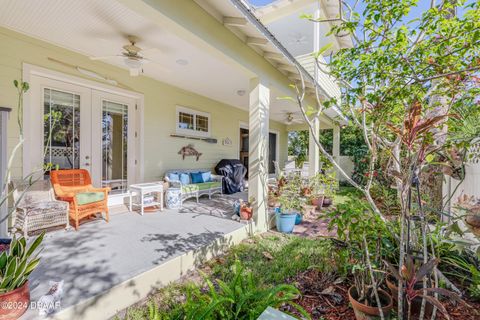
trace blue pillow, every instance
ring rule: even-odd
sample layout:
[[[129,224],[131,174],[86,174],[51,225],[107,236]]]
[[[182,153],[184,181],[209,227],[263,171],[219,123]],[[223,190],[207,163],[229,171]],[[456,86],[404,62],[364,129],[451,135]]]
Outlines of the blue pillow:
[[[169,173],[168,172],[167,177],[170,181],[180,181],[180,177],[178,173],[175,173],[171,172],[173,173]]]
[[[203,183],[204,181],[202,175],[202,173],[200,172],[193,172],[192,171],[191,176],[192,183]]]
[[[209,171],[207,172],[203,172],[201,173],[203,181],[204,182],[210,182],[212,181],[211,172]]]
[[[180,173],[180,177],[179,178],[182,185],[186,185],[190,184],[190,175],[186,173]]]

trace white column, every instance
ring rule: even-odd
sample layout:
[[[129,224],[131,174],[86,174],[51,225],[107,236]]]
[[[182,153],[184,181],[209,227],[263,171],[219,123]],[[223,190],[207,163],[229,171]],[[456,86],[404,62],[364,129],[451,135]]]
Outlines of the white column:
[[[316,143],[311,130],[309,130],[309,149],[308,147],[309,153],[309,176],[314,176],[319,172],[320,168],[320,151],[318,146]],[[317,118],[312,121],[312,128],[314,131],[317,138],[318,139],[320,132],[320,122],[318,118]]]
[[[338,164],[340,160],[340,127],[337,125],[335,125],[333,129],[333,146],[332,155],[334,159]],[[337,172],[337,180],[339,177],[339,172]]]
[[[268,204],[267,206],[268,187],[267,183],[268,177],[268,157],[269,125],[269,115],[270,93],[269,87],[263,79],[255,78],[250,80],[249,125],[249,187],[248,191],[249,199],[253,199],[253,209],[257,232],[262,232],[267,230],[268,218]]]
[[[320,151],[314,139],[311,131],[309,129],[309,177],[315,176],[319,172],[320,168]],[[313,47],[313,51],[316,52],[320,49],[320,23],[313,23],[314,32]],[[320,123],[317,117],[313,122],[313,129],[318,139],[320,130]],[[315,20],[320,18],[320,3],[317,3],[317,8],[315,9],[314,16]],[[316,64],[314,64],[314,78],[318,80],[318,68]]]

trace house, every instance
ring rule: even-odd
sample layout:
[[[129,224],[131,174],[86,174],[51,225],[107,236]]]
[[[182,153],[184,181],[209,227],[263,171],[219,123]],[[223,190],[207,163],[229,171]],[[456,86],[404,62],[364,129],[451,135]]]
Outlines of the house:
[[[278,98],[295,94],[290,84],[300,80],[298,68],[306,82],[309,103],[315,103],[314,81],[319,83],[322,99],[339,95],[339,89],[333,80],[315,68],[309,58],[310,54],[332,40],[334,50],[351,45],[345,38],[324,37],[327,28],[298,18],[301,12],[331,16],[337,11],[333,1],[280,0],[261,8],[253,7],[243,0],[181,0],[177,1],[131,0],[42,0],[4,0],[0,13],[0,106],[12,108],[8,122],[7,139],[8,155],[19,140],[17,97],[12,81],[20,78],[31,86],[24,98],[23,127],[24,144],[12,167],[14,177],[23,177],[41,170],[44,163],[52,163],[61,168],[84,168],[89,170],[95,185],[111,186],[114,190],[109,199],[112,205],[123,203],[122,195],[132,183],[161,180],[168,169],[213,168],[220,159],[239,159],[242,152],[249,169],[249,196],[254,197],[255,231],[262,231],[267,229],[266,185],[268,174],[273,172],[272,161],[278,161],[282,167],[287,159],[287,131],[307,129],[295,104]],[[346,119],[332,106],[315,124],[316,129],[334,128],[334,156],[339,156],[339,124]],[[319,171],[319,152],[311,138],[309,164],[310,175]],[[202,154],[197,161],[192,157],[182,158],[177,152],[189,143]],[[241,149],[242,130],[248,130],[248,150]],[[115,144],[106,152],[104,147],[114,135]]]

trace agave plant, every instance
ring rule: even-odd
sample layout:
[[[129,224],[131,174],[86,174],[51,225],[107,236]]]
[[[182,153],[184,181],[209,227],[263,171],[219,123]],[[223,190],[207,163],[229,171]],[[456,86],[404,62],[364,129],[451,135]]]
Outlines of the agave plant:
[[[423,288],[421,284],[424,278],[425,277],[429,277],[432,273],[434,269],[439,263],[439,259],[433,259],[417,267],[412,256],[407,254],[405,263],[400,272],[392,265],[385,261],[384,261],[392,275],[399,281],[403,282],[404,292],[408,305],[411,306],[415,298],[420,298],[425,299],[427,303],[429,303],[435,307],[449,320],[449,316],[447,310],[439,300],[430,294],[437,294],[446,296],[461,303],[466,304],[466,302],[461,299],[460,296],[453,292],[443,288]]]
[[[28,279],[28,277],[31,273],[38,265],[40,260],[35,252],[43,240],[44,235],[43,233],[36,238],[30,246],[27,246],[26,240],[22,237],[18,239],[15,236],[11,241],[9,250],[3,252],[0,256],[0,294],[6,293],[21,287]]]

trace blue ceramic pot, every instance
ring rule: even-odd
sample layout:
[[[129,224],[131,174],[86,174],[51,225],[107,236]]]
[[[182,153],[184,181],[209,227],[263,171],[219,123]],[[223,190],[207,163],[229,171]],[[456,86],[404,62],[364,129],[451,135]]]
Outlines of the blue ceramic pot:
[[[303,216],[300,214],[298,213],[296,214],[295,225],[299,225],[302,221],[303,220]]]
[[[292,233],[295,223],[297,217],[297,213],[276,213],[276,223],[277,231],[284,233]]]

